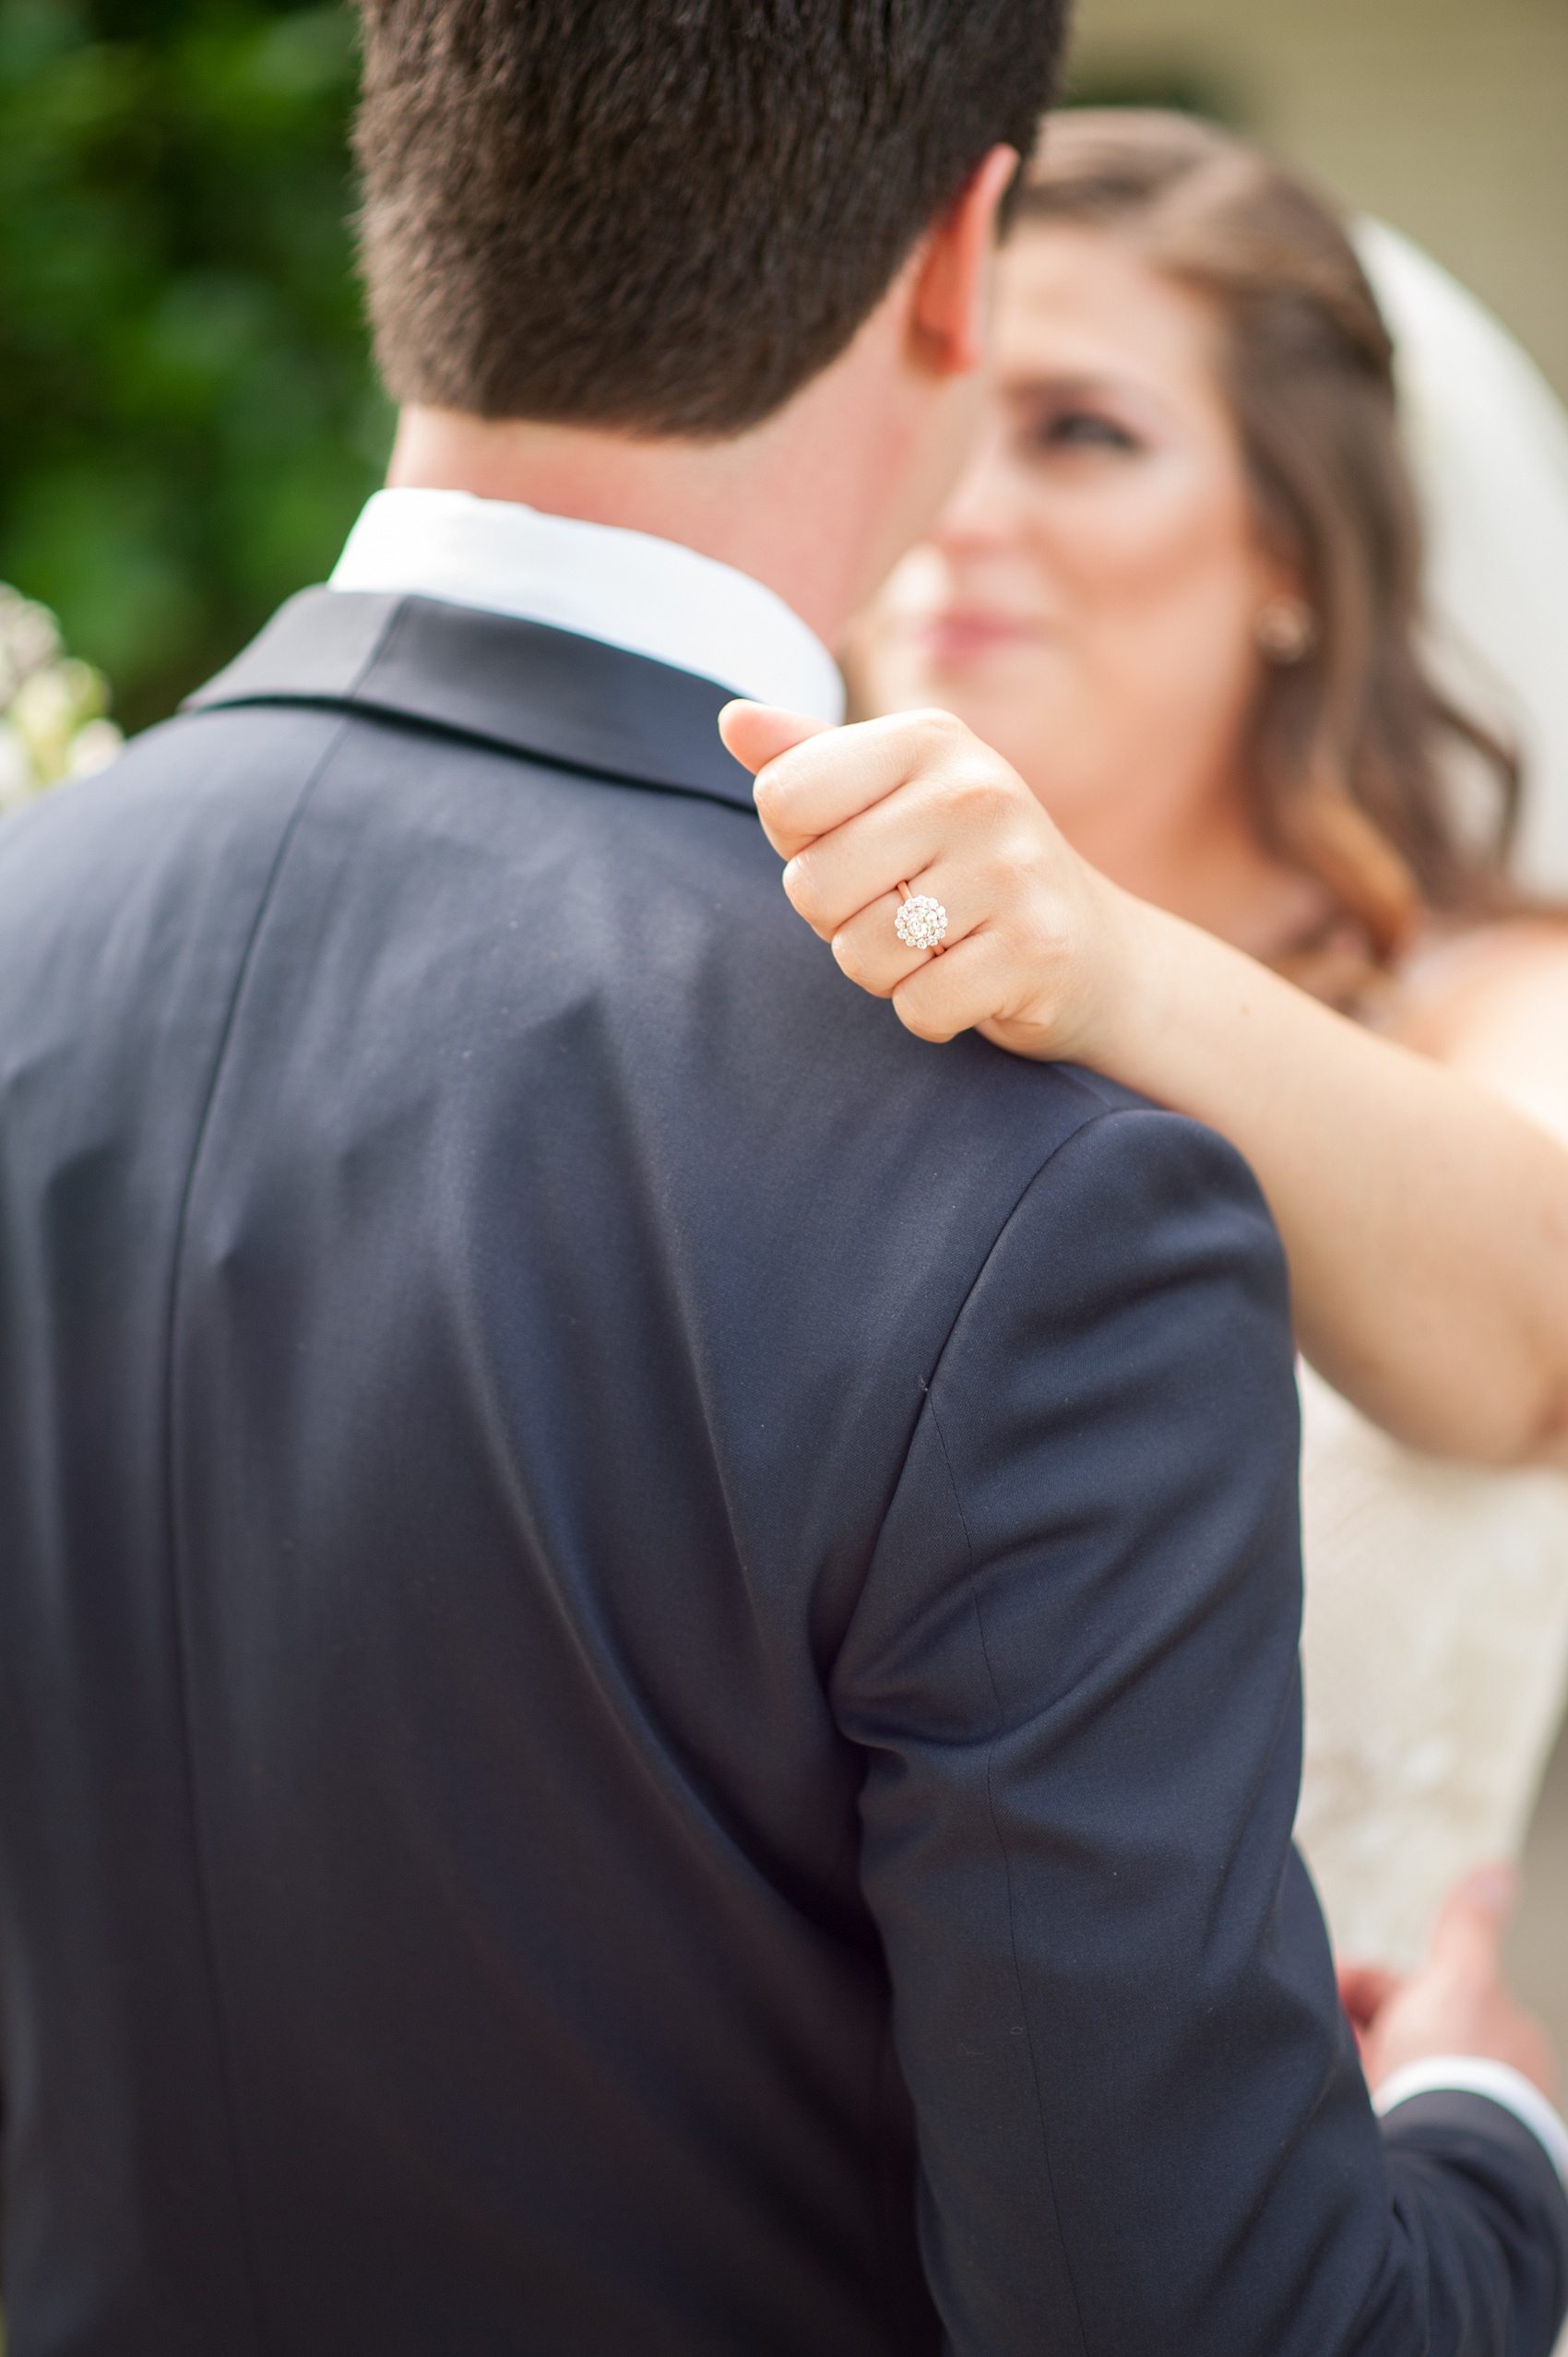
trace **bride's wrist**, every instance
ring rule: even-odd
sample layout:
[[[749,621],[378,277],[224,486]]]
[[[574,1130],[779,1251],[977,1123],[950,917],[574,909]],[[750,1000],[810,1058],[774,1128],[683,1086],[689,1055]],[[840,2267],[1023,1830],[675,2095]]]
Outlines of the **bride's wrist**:
[[[1166,1026],[1170,950],[1160,911],[1122,889],[1092,867],[1086,867],[1085,877],[1090,911],[1087,929],[1091,943],[1080,978],[1080,1008],[1072,1042],[1063,1053],[1132,1087],[1144,1084],[1131,1076],[1144,1072]]]

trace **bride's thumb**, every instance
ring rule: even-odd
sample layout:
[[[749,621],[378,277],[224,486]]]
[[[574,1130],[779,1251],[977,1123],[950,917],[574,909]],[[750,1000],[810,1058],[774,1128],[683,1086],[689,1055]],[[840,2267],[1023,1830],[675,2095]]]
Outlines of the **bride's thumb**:
[[[719,713],[718,724],[721,740],[733,757],[754,775],[771,761],[810,737],[825,732],[829,724],[811,717],[740,698],[726,705]]]

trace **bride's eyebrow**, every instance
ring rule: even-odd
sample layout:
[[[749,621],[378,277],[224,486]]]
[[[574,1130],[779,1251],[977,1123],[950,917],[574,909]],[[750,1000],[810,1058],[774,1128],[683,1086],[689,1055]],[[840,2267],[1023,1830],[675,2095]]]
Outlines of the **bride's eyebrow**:
[[[1069,399],[1121,401],[1134,398],[1132,387],[1109,377],[1080,371],[1004,375],[998,387],[1003,399],[1019,405]]]

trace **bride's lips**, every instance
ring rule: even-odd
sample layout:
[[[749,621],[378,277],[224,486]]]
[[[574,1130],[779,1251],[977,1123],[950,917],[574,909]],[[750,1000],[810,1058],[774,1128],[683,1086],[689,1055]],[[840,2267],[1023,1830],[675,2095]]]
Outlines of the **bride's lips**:
[[[976,610],[954,609],[931,616],[921,623],[915,635],[927,656],[937,662],[962,662],[1012,647],[1038,642],[1041,634],[1037,625],[1018,617]]]

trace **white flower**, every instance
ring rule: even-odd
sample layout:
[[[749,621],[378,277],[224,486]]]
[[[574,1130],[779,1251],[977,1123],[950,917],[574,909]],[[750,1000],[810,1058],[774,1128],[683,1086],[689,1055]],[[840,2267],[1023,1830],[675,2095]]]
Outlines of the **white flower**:
[[[26,746],[41,784],[53,784],[69,772],[71,745],[79,730],[103,714],[108,691],[101,674],[86,662],[67,658],[33,672],[21,684],[11,703],[6,718]]]
[[[53,615],[41,604],[22,597],[15,589],[0,582],[0,712],[9,706],[21,684],[36,672],[53,662],[63,651],[61,637]]]
[[[0,815],[65,780],[89,776],[114,759],[124,742],[121,731],[105,717],[109,701],[108,681],[92,665],[65,656],[56,621],[47,609],[0,583]]]

